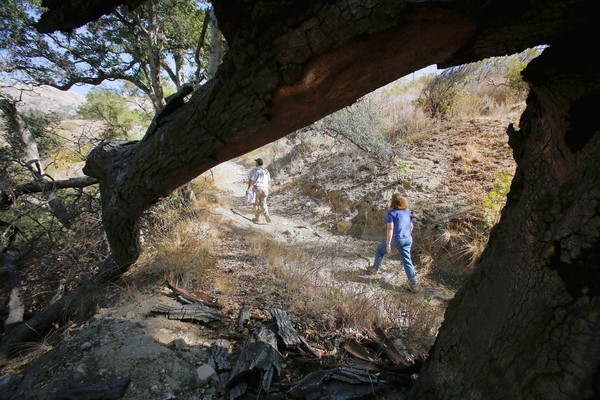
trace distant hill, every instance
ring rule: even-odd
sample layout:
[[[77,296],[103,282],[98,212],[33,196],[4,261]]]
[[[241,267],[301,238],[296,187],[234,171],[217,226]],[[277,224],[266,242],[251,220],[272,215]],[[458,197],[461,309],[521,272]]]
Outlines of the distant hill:
[[[12,87],[6,86],[0,86],[0,91],[22,101],[22,108],[27,110],[30,109],[36,109],[46,113],[53,112],[66,115],[75,115],[79,106],[85,102],[85,97],[72,91],[62,91],[49,86],[32,87],[21,85],[17,85]]]

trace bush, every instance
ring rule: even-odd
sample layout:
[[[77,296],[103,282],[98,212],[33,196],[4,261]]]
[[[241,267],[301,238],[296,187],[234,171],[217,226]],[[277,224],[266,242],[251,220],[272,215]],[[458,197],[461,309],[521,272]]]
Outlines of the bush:
[[[499,221],[500,213],[506,202],[506,197],[510,188],[513,176],[513,173],[507,171],[499,174],[491,190],[484,200],[483,203],[483,208],[484,218],[486,222],[490,227],[494,225]]]
[[[144,125],[148,123],[148,116],[141,112],[132,108],[126,97],[107,89],[94,89],[89,92],[86,98],[86,103],[80,107],[78,111],[83,117],[96,120],[102,121],[104,125],[104,129],[101,133],[102,138],[107,139],[122,139],[129,140],[136,126]]]
[[[453,102],[471,79],[473,79],[473,75],[477,67],[473,64],[467,64],[456,67],[448,68],[438,75],[433,77],[426,85],[422,91],[420,96],[416,101],[416,105],[430,117],[443,120],[449,118],[452,110]]]
[[[313,125],[313,129],[321,133],[334,138],[337,140],[344,139],[350,142],[362,150],[378,158],[387,160],[391,158],[393,154],[390,145],[383,134],[381,119],[378,112],[378,105],[372,97],[365,96],[354,104],[328,116],[317,122]]]

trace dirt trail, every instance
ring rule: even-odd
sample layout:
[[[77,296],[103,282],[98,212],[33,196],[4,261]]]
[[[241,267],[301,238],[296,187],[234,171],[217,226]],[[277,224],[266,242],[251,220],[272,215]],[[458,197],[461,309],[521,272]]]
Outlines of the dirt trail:
[[[368,268],[371,264],[377,242],[357,239],[346,235],[337,235],[314,227],[307,221],[288,217],[286,210],[280,206],[286,202],[269,202],[272,223],[268,224],[262,221],[257,225],[250,220],[254,217],[252,205],[243,204],[249,171],[233,159],[213,168],[214,184],[223,194],[216,209],[228,222],[246,230],[248,235],[259,233],[281,243],[292,245],[300,244],[332,248],[334,253],[328,261],[328,265],[319,271],[321,277],[331,280],[331,284],[338,285],[346,290],[373,294],[381,290],[391,290],[428,301],[431,305],[439,305],[447,303],[455,294],[455,290],[446,286],[442,283],[429,280],[422,276],[418,278],[420,282],[420,291],[416,294],[409,293],[404,286],[407,281],[399,256],[393,255],[385,260],[382,272],[375,276],[369,275]],[[286,194],[273,189],[269,197],[286,196]],[[415,266],[419,275],[419,265]]]
[[[327,232],[321,231],[310,226],[307,222],[287,217],[285,211],[275,207],[268,201],[272,222],[268,225],[262,216],[258,225],[250,220],[254,217],[253,207],[244,203],[244,199],[250,171],[235,161],[227,161],[212,169],[215,187],[221,191],[222,195],[215,210],[228,219],[229,223],[235,224],[251,231],[257,231],[278,241],[288,243],[317,241],[322,242],[336,242]],[[284,195],[272,190],[269,196],[279,196]]]

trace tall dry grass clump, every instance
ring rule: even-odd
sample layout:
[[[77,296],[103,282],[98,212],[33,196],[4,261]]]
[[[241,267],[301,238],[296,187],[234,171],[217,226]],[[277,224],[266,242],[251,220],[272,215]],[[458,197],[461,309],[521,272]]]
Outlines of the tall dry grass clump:
[[[430,117],[420,108],[416,106],[416,101],[419,97],[424,85],[424,79],[409,81],[399,80],[377,92],[381,109],[382,127],[391,145],[395,147],[405,142],[410,143],[417,143],[425,139],[439,128],[439,121]]]
[[[210,179],[202,178],[191,183],[191,187],[187,189],[192,191],[193,195],[191,201],[185,191],[176,192],[149,211],[142,230],[142,238],[144,242],[144,252],[139,260],[126,277],[141,287],[154,286],[162,284],[166,278],[181,287],[191,289],[202,287],[208,284],[208,272],[216,263],[216,259],[211,250],[215,237],[211,227],[218,224],[220,217],[210,212],[210,206],[214,201],[214,192]]]

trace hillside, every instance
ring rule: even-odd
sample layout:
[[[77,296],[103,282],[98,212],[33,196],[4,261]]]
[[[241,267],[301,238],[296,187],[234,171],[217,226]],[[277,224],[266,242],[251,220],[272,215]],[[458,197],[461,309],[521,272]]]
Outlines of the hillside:
[[[56,113],[71,116],[75,114],[79,106],[85,102],[85,97],[72,91],[62,91],[49,86],[31,87],[20,85],[14,86],[1,86],[0,91],[9,95],[15,99],[20,101],[23,109],[28,110],[34,109],[46,113]]]

